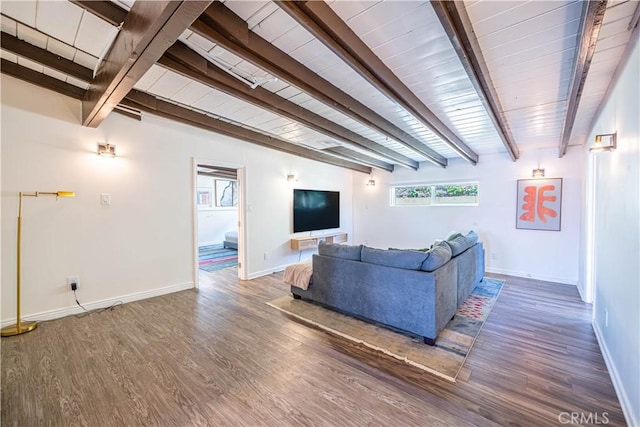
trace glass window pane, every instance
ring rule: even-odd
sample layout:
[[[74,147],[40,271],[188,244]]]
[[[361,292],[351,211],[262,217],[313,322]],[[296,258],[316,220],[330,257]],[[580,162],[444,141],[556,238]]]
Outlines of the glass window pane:
[[[427,205],[431,204],[431,186],[409,186],[405,187],[394,187],[394,205],[398,206],[411,205]]]
[[[437,204],[460,205],[469,204],[478,204],[478,184],[449,184],[447,185],[438,185],[434,186],[435,198],[434,203]]]

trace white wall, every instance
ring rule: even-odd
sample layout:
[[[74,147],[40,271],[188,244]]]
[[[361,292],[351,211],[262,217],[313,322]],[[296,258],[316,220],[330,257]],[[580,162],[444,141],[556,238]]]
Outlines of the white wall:
[[[80,127],[81,103],[2,74],[2,129],[2,289],[1,318],[4,323],[15,318],[15,245],[18,192],[37,190],[72,190],[78,195],[73,199],[42,198],[25,200],[23,248],[23,316],[41,318],[67,313],[76,304],[64,278],[79,274],[78,298],[84,303],[116,300],[134,294],[143,296],[194,286],[193,158],[217,160],[225,164],[237,164],[246,166],[247,230],[247,266],[250,277],[273,272],[298,259],[298,253],[289,249],[291,234],[291,188],[285,176],[290,170],[301,176],[297,185],[314,188],[319,187],[342,191],[341,226],[344,231],[352,233],[352,171],[300,158],[148,115],[140,122],[113,113],[96,129]],[[98,157],[95,153],[98,140],[116,145],[119,157],[112,159]],[[98,201],[101,193],[111,194],[111,207],[102,207]]]
[[[635,47],[619,78],[596,121],[590,137],[591,142],[596,134],[617,132],[618,146],[616,151],[596,154],[595,265],[594,326],[629,425],[640,425],[640,229],[640,83],[640,44],[636,43]]]
[[[580,193],[583,173],[581,150],[570,149],[564,158],[559,160],[556,149],[523,152],[519,161],[513,162],[506,154],[482,155],[478,165],[473,166],[462,160],[450,160],[448,168],[444,169],[424,163],[417,171],[399,167],[393,174],[378,171],[374,173],[376,187],[365,186],[366,176],[354,175],[355,241],[377,247],[427,247],[436,239],[442,239],[451,231],[476,230],[485,246],[487,271],[576,285],[578,278],[578,256],[581,215]],[[530,178],[533,169],[539,166],[546,169],[546,177],[563,177],[561,231],[539,231],[516,229],[516,180]],[[480,183],[479,206],[422,206],[390,206],[390,186],[400,184],[446,182],[453,181],[476,181]]]
[[[223,242],[225,233],[229,231],[237,230],[239,217],[238,212],[238,208],[234,207],[221,208],[219,207],[198,207],[198,245],[201,246],[209,245]],[[215,197],[214,178],[207,176],[197,176],[197,185],[198,189],[207,189],[212,192],[212,197]]]

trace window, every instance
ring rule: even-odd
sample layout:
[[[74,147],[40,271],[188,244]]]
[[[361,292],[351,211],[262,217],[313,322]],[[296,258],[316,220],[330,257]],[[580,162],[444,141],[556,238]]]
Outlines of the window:
[[[477,205],[478,201],[479,183],[454,183],[450,184],[422,184],[407,186],[395,186],[391,188],[391,206],[409,206],[452,205]]]
[[[215,204],[216,207],[237,207],[238,203],[238,197],[237,180],[227,180],[215,179],[215,193],[216,197]]]
[[[206,177],[200,183],[201,186],[197,188],[196,196],[197,206],[199,210],[215,210],[220,209],[226,210],[238,208],[238,184],[237,180],[219,179],[211,179],[205,181]]]

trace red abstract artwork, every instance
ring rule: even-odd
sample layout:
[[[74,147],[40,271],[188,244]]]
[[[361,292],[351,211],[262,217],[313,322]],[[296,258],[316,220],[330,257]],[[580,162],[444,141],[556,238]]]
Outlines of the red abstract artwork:
[[[518,180],[518,189],[517,193],[518,199],[516,224],[516,228],[521,229],[547,230],[560,231],[560,219],[562,184],[562,178],[554,178],[552,179],[540,179]]]

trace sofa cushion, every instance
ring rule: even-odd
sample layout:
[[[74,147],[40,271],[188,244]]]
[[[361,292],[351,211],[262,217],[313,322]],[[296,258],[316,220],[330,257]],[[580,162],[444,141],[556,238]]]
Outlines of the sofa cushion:
[[[419,270],[427,257],[427,254],[423,252],[402,250],[387,250],[372,248],[363,245],[362,250],[362,262],[404,269]]]
[[[360,261],[361,257],[362,245],[354,245],[354,246],[339,244],[330,244],[320,240],[318,247],[318,254],[331,257],[338,258]]]
[[[434,246],[427,254],[427,259],[423,262],[421,266],[421,270],[429,272],[433,271],[437,269],[445,264],[451,259],[452,255],[451,249],[447,242],[441,242]]]
[[[468,240],[465,236],[460,235],[452,240],[444,242],[451,248],[452,256],[454,257],[460,254],[466,250],[470,247]]]

